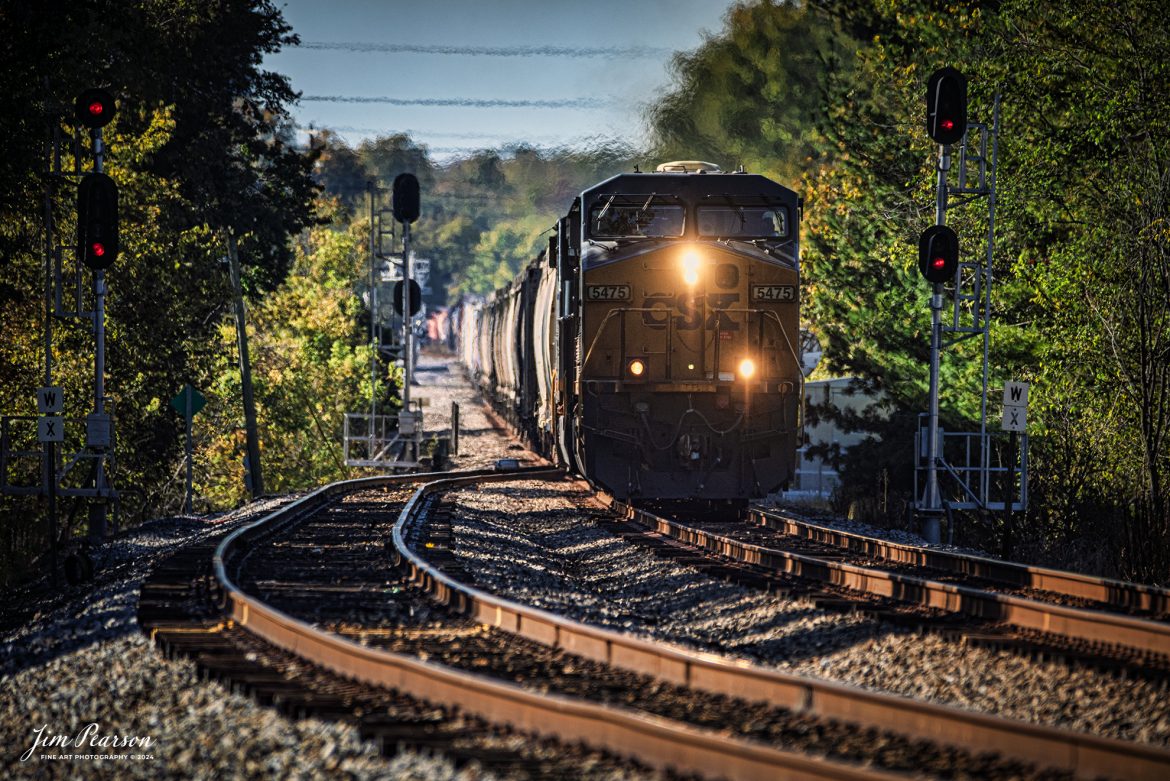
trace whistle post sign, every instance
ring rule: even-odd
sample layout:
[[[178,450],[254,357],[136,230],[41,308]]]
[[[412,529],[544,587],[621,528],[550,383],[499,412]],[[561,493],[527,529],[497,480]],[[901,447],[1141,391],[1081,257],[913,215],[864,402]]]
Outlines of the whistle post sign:
[[[1026,432],[1026,418],[1028,399],[1029,384],[1022,382],[1005,382],[1003,400],[1004,408],[1001,430],[1013,432]]]

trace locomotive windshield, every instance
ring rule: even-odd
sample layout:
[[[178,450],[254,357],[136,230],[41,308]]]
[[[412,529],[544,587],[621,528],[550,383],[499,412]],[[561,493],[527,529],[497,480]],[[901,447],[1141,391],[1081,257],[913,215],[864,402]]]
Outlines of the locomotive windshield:
[[[592,238],[607,239],[650,237],[678,237],[682,235],[684,226],[684,208],[671,196],[614,194],[599,199],[592,207],[590,213],[590,233]]]
[[[764,239],[779,239],[788,237],[788,221],[786,208],[779,206],[740,206],[730,204],[717,206],[700,206],[697,210],[698,231],[701,236],[710,237]]]

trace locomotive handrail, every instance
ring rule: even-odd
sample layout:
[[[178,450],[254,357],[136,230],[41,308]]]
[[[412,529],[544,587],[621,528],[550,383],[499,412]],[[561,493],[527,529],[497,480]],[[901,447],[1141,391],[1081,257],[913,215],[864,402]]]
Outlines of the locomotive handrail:
[[[617,307],[609,310],[602,322],[598,327],[582,361],[582,371],[588,363],[599,338],[611,318],[616,314],[628,312],[632,311],[637,312],[645,312],[656,311],[655,308],[647,307]]]
[[[800,368],[800,358],[779,316],[774,312],[765,309],[737,307],[738,308],[719,308],[714,311],[721,313],[744,313],[748,315],[757,314],[764,319],[771,319],[775,321],[793,359],[799,378],[799,389],[803,398],[804,375]],[[623,315],[628,312],[654,312],[663,310],[652,307],[614,307],[609,310],[601,323],[597,328],[583,359],[581,366],[583,371],[588,364],[601,335],[612,318],[616,315]],[[669,329],[666,349],[669,356],[673,340],[673,334]],[[622,349],[621,362],[624,363],[626,357],[624,347]],[[716,323],[716,334],[720,332],[718,317]],[[718,349],[718,340],[715,347]],[[718,372],[717,365],[714,371]],[[667,380],[672,380],[668,375]],[[624,329],[624,318],[622,324]]]

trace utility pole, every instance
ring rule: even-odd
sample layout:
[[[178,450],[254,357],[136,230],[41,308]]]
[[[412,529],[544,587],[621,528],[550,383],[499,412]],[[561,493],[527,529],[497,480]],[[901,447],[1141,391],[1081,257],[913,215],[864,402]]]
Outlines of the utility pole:
[[[239,261],[237,241],[233,231],[229,229],[227,233],[228,259],[236,319],[242,385],[248,467],[249,487],[252,497],[256,498],[264,493],[255,407],[246,328],[246,320]]]

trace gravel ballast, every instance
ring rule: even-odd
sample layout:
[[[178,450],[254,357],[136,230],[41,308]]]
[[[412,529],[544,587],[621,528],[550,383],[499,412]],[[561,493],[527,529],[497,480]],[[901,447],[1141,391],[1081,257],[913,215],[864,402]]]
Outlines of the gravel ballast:
[[[232,514],[215,518],[175,518],[152,521],[94,549],[97,573],[94,582],[50,594],[44,583],[32,583],[0,595],[0,770],[4,779],[43,778],[334,778],[467,780],[492,778],[472,765],[459,770],[444,758],[407,751],[385,759],[350,726],[315,719],[291,720],[211,682],[202,681],[192,662],[165,660],[137,627],[136,612],[140,586],[152,567],[179,547],[197,541],[298,497],[290,496],[253,503]],[[490,427],[459,366],[442,359],[424,358],[424,366],[438,367],[421,375],[425,383],[441,383],[443,387],[427,388],[435,412],[445,415],[452,399],[460,403],[464,419],[462,467],[489,463],[508,454],[508,439]],[[130,747],[92,746],[88,735],[83,746],[72,745],[89,724],[96,724],[97,736],[150,738],[150,744]],[[20,760],[39,736],[65,735],[71,744],[34,751],[25,761]],[[425,428],[432,432],[446,425],[439,415],[428,415]]]
[[[1163,746],[1170,745],[1170,699],[1157,683],[1142,679],[1125,680],[1097,670],[1029,660],[1013,654],[951,642],[932,634],[918,635],[869,618],[820,610],[802,602],[733,585],[661,559],[598,528],[591,519],[598,511],[581,508],[588,494],[580,488],[570,495],[558,484],[518,482],[455,492],[455,550],[480,587],[509,598],[594,624],[676,644],[743,658],[788,672],[822,678],[1015,719]]]

